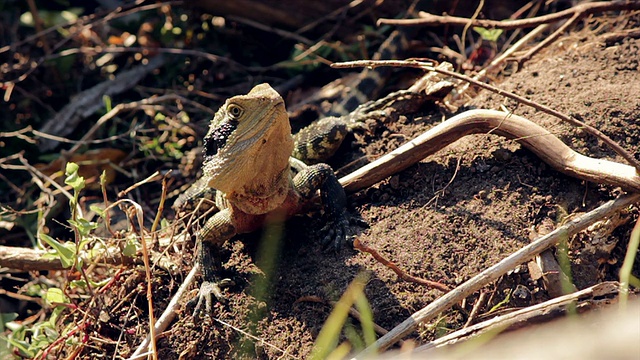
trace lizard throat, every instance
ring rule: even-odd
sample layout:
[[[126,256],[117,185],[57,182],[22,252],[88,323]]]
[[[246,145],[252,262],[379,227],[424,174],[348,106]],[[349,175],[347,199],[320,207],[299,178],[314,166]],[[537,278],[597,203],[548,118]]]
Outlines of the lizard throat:
[[[257,184],[244,187],[238,191],[226,194],[226,198],[236,207],[247,214],[264,214],[273,210],[280,206],[284,201],[291,186],[291,174],[289,168],[285,168],[279,173],[273,181],[267,184]]]

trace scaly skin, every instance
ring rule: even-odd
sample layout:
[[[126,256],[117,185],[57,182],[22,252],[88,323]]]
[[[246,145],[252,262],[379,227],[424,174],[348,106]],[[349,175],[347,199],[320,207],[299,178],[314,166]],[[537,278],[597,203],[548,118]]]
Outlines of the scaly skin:
[[[316,163],[328,160],[337,150],[347,135],[354,130],[368,130],[364,123],[365,119],[381,119],[386,115],[376,111],[381,109],[368,109],[359,112],[356,108],[364,106],[370,99],[375,98],[382,87],[387,76],[392,68],[382,67],[374,69],[363,69],[356,80],[344,89],[325,117],[300,130],[294,137],[295,142],[292,156],[306,163]],[[372,60],[385,60],[392,59],[407,48],[406,31],[394,30],[380,46],[379,50],[373,56]]]
[[[218,276],[220,265],[219,249],[222,244],[237,234],[252,232],[271,222],[281,221],[298,213],[312,200],[318,189],[328,220],[324,230],[328,230],[325,240],[340,244],[345,238],[348,222],[345,215],[346,196],[332,169],[327,164],[318,164],[301,169],[293,176],[289,160],[294,144],[284,102],[280,95],[267,84],[262,84],[253,88],[249,94],[229,98],[216,114],[205,138],[203,177],[176,201],[177,208],[198,196],[205,194],[214,197],[217,212],[207,220],[202,229],[197,233],[198,259],[201,265],[204,280],[197,298],[192,300],[195,305],[194,315],[199,315],[204,305],[207,315],[211,313],[213,294],[219,301],[223,299]]]

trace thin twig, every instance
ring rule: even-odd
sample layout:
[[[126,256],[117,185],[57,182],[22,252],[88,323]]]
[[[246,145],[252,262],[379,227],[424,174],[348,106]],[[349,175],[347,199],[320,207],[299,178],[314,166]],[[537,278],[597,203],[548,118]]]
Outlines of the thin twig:
[[[459,330],[418,347],[415,352],[423,351],[443,346],[448,346],[464,340],[470,340],[493,330],[498,330],[521,324],[533,320],[537,317],[547,316],[551,313],[555,313],[559,311],[566,311],[566,309],[577,302],[585,302],[592,303],[606,296],[612,297],[619,293],[619,284],[616,282],[604,282],[579,291],[573,292],[569,294],[549,300],[545,302],[528,307],[503,315],[491,319]]]
[[[450,291],[450,288],[443,284],[438,282],[420,278],[411,275],[405,272],[396,265],[391,261],[385,258],[381,255],[374,249],[367,246],[361,243],[356,236],[353,243],[354,248],[360,251],[368,253],[376,260],[393,271],[400,278],[405,281],[410,282],[429,287],[439,290],[446,293],[446,292]]]
[[[466,53],[463,49],[465,49],[466,46],[463,45],[466,43],[466,36],[469,29],[472,25],[474,20],[476,20],[482,10],[484,6],[484,0],[480,0],[472,16],[467,22],[464,26],[461,36],[462,36],[460,43],[462,44],[461,50],[462,50],[461,53],[465,59],[466,61]]]
[[[73,102],[67,104],[55,115],[46,121],[40,129],[40,131],[60,136],[66,135],[72,132],[80,122],[102,107],[103,99],[104,96],[113,96],[119,94],[135,85],[146,75],[156,69],[164,65],[166,59],[161,55],[157,55],[144,64],[137,65],[130,69],[118,73],[113,79],[102,82],[78,94]],[[45,151],[54,148],[58,143],[48,140],[43,140],[40,144],[40,150]]]
[[[361,0],[353,0],[353,1],[334,10],[328,14],[317,19],[308,24],[305,25],[297,30],[296,29],[296,33],[303,33],[308,31],[312,29],[319,24],[326,23],[330,20],[335,18],[339,15],[346,12],[348,10],[353,9],[360,5],[365,1]]]
[[[157,97],[153,97],[128,103],[121,103],[117,105],[104,115],[99,118],[96,122],[83,136],[80,140],[78,140],[72,148],[66,152],[66,155],[76,152],[79,148],[87,143],[93,136],[106,122],[125,110],[135,110],[141,108],[146,105],[151,105],[160,103],[166,101],[180,100],[184,101],[185,99],[179,95],[175,94],[168,94]]]
[[[542,24],[537,27],[529,32],[514,44],[501,54],[492,60],[489,65],[484,68],[475,75],[473,77],[474,80],[481,80],[491,71],[501,64],[507,59],[515,52],[517,51],[527,43],[540,34],[550,26],[547,24]],[[460,97],[468,88],[470,84],[468,81],[458,92],[457,96]]]
[[[609,11],[632,10],[640,9],[640,1],[615,1],[601,2],[583,3],[562,11],[556,13],[525,19],[499,21],[478,19],[473,20],[466,18],[450,16],[439,16],[424,12],[419,13],[420,19],[378,19],[377,26],[385,24],[400,26],[431,26],[452,25],[465,26],[471,21],[472,26],[480,27],[488,29],[503,29],[508,30],[520,28],[534,27],[542,24],[549,23],[572,17],[576,15],[581,18],[594,13]]]
[[[314,44],[313,41],[296,33],[291,32],[266,25],[257,21],[252,20],[247,18],[230,15],[228,17],[229,20],[244,24],[266,32],[271,32],[284,38],[292,39],[307,45],[310,46]]]
[[[482,291],[480,294],[474,305],[470,314],[466,322],[463,327],[464,328],[468,328],[475,320],[480,310],[484,305],[487,297],[487,292]]]
[[[145,354],[149,345],[152,341],[155,342],[155,333],[160,333],[164,331],[175,317],[177,309],[179,305],[178,302],[184,295],[195,280],[196,275],[200,272],[200,265],[196,262],[191,270],[171,300],[167,307],[157,321],[153,326],[149,334],[138,347],[134,353],[129,358],[129,360],[139,359],[146,355]]]
[[[141,206],[135,202],[128,199],[122,199],[112,205],[113,206],[120,202],[130,202],[134,208],[136,217],[138,224],[138,230],[137,230],[142,250],[142,254],[145,270],[147,297],[148,311],[149,325],[150,331],[149,331],[151,350],[151,358],[154,360],[158,360],[158,355],[156,342],[155,319],[153,303],[153,296],[151,275],[151,271],[149,251],[143,223],[143,211]]]
[[[514,59],[518,64],[518,69],[521,69],[523,67],[524,63],[531,59],[531,57],[545,47],[549,45],[553,42],[565,31],[579,19],[581,18],[580,14],[576,13],[575,15],[566,21],[557,29],[550,35],[548,36],[542,41],[532,48],[525,54]]]
[[[24,158],[22,153],[18,153],[18,159],[24,165],[16,165],[4,164],[0,165],[1,168],[16,170],[26,170],[32,174],[33,178],[40,180],[36,184],[40,187],[43,192],[49,192],[48,186],[45,186],[42,181],[46,181],[52,186],[54,187],[68,199],[70,200],[73,199],[73,195],[66,190],[65,188],[50,177],[30,164],[26,158]],[[80,214],[82,214],[82,210],[78,204],[76,204],[76,210]],[[53,193],[49,195],[53,197]]]
[[[640,28],[631,28],[633,29],[628,29],[617,32],[609,33],[602,35],[603,40],[607,46],[610,46],[617,42],[621,41],[624,39],[640,38]]]

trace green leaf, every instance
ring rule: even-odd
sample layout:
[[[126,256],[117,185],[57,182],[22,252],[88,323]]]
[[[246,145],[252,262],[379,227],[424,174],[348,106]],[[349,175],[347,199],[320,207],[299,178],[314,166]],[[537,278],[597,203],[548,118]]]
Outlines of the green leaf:
[[[502,307],[507,305],[511,300],[512,290],[508,290],[507,297],[506,295],[505,299],[495,305],[489,310],[489,314],[495,311],[496,311]]]
[[[76,163],[68,162],[66,166],[65,173],[66,177],[65,184],[70,185],[76,192],[82,190],[85,186],[85,182],[84,178],[78,175],[78,171],[79,167]]]
[[[69,300],[62,290],[58,288],[49,288],[46,293],[44,297],[44,299],[49,305],[53,305],[53,303],[60,303],[65,304],[69,303]]]
[[[31,348],[30,343],[22,339],[20,340],[10,337],[7,338],[3,337],[1,338],[5,339],[12,346],[18,350],[23,357],[28,358],[34,358],[36,354],[35,348],[34,350],[29,349]]]
[[[14,320],[18,317],[18,313],[0,313],[0,333],[3,333],[5,330],[5,324],[11,323]]]
[[[96,204],[91,204],[89,207],[91,211],[95,212],[96,213],[102,218],[104,218],[106,213],[102,207],[100,205]],[[104,175],[104,172],[103,173]]]
[[[496,42],[503,32],[503,30],[501,29],[487,29],[479,27],[473,27],[473,30],[479,34],[484,40],[492,42]]]
[[[368,279],[368,274],[360,273],[356,277],[347,288],[335,306],[319,333],[311,353],[311,359],[326,359],[336,347],[343,326],[348,316],[350,307],[356,302],[358,297],[364,296],[364,288]]]
[[[105,105],[106,111],[108,112],[112,110],[113,109],[112,104],[111,97],[107,95],[103,95],[103,102]]]
[[[355,304],[361,316],[360,321],[366,346],[372,345],[376,340],[376,336],[374,326],[374,322],[373,313],[371,309],[370,305],[364,293],[361,293],[355,300]]]
[[[87,288],[87,284],[85,280],[74,280],[69,283],[71,289],[81,288],[82,289]]]
[[[14,333],[19,331],[25,328],[24,324],[12,321],[4,323],[6,324],[3,325],[12,332]]]
[[[111,278],[107,278],[101,281],[97,282],[90,280],[91,285],[95,287],[101,287],[107,285],[111,280]]]
[[[40,234],[43,241],[53,248],[57,257],[61,262],[64,268],[69,268],[73,265],[75,258],[75,244],[67,242],[71,247],[59,242],[48,235],[44,234]]]
[[[106,183],[106,179],[107,181],[106,175],[107,177],[106,172],[106,170],[103,170],[100,176],[100,183],[103,187]]]
[[[58,320],[62,314],[66,309],[66,307],[62,306],[58,306],[53,309],[53,310],[47,322],[42,323],[44,328],[49,327],[55,330]],[[53,336],[57,337],[57,331]]]
[[[188,123],[190,122],[190,118],[188,113],[184,111],[180,111],[176,116],[176,118],[180,120],[183,123]]]
[[[129,257],[135,257],[139,246],[140,245],[136,238],[134,237],[129,237],[126,241],[125,246],[123,250],[123,255]]]
[[[82,237],[83,237],[87,236],[90,232],[98,227],[98,223],[96,222],[89,221],[85,219],[81,218],[74,220],[71,219],[67,220],[71,225],[79,231]]]
[[[76,173],[77,173],[78,169],[79,169],[79,165],[73,162],[68,162],[66,165],[65,171],[65,175],[69,176],[70,175]]]

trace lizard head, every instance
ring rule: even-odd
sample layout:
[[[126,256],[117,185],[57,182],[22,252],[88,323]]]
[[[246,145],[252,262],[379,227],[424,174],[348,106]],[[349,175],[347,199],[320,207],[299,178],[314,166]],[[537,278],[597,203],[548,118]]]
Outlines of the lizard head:
[[[282,98],[269,84],[261,84],[254,87],[248,94],[235,96],[227,100],[218,111],[211,122],[209,130],[204,140],[204,155],[203,176],[210,178],[209,186],[228,194],[240,191],[248,186],[263,186],[268,193],[270,182],[276,181],[288,167],[288,161],[293,149],[293,143],[289,121]]]

